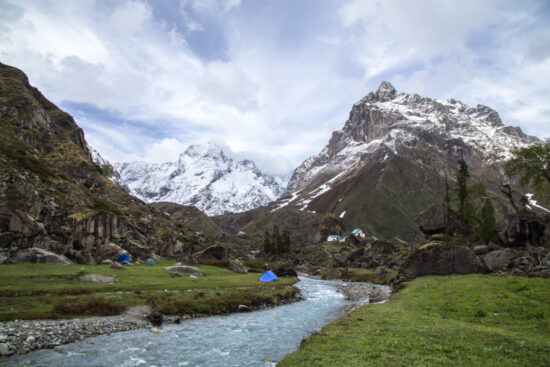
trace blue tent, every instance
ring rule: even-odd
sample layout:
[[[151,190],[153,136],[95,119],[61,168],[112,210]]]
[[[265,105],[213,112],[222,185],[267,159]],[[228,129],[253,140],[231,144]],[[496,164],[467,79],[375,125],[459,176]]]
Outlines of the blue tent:
[[[121,253],[119,258],[118,258],[117,262],[121,263],[126,262],[130,263],[131,262],[130,258],[127,254],[123,253]]]
[[[277,279],[278,278],[272,271],[268,270],[259,278],[259,281],[273,281]]]

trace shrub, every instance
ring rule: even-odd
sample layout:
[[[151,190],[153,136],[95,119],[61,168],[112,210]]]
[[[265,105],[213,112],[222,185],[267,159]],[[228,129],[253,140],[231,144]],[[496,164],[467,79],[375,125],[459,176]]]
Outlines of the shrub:
[[[55,305],[52,311],[53,314],[62,315],[69,315],[73,316],[80,315],[85,315],[106,316],[117,315],[124,311],[126,307],[115,301],[101,297],[94,297],[87,300],[66,302],[59,303]]]

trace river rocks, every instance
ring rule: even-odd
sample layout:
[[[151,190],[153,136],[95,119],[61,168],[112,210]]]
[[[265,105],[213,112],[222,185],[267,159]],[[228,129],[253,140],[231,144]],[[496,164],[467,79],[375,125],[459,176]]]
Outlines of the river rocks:
[[[0,345],[0,355],[9,355],[19,353],[25,353],[37,349],[52,348],[59,345],[74,342],[82,339],[88,337],[122,331],[132,330],[147,327],[149,323],[144,316],[144,308],[140,306],[136,307],[131,307],[122,315],[106,317],[96,317],[61,320],[19,320],[4,322],[0,322],[0,334],[7,336]]]
[[[211,246],[192,255],[196,260],[220,260],[225,261],[229,260],[229,251],[226,247],[218,245],[213,245],[215,246]]]
[[[160,334],[164,333],[164,330],[161,329],[156,327],[154,327],[150,329],[150,332],[154,334]]]
[[[483,273],[486,269],[480,259],[476,256],[472,250],[466,247],[458,245],[453,245],[436,242],[432,242],[424,245],[410,254],[403,264],[400,270],[400,274],[410,279],[425,275],[443,275],[454,274]]]
[[[511,249],[503,249],[501,250],[493,251],[484,256],[484,259],[488,269],[491,271],[493,271],[505,269],[511,264],[513,259],[519,255],[517,252]]]
[[[354,282],[352,283],[348,283],[342,284],[337,287],[337,290],[341,292],[345,295],[346,299],[352,301],[357,301],[364,298],[369,298],[369,303],[381,302],[381,301],[389,299],[390,293],[385,291],[378,286],[373,284],[367,283]]]
[[[77,279],[84,282],[105,283],[114,283],[115,279],[115,277],[109,276],[105,276],[94,274],[86,274],[81,276]]]
[[[251,312],[252,310],[253,309],[248,306],[240,304],[237,311],[240,312]]]
[[[186,265],[173,265],[175,266],[165,267],[164,269],[171,272],[176,272],[188,274],[190,275],[201,276],[205,275],[205,273],[201,270],[195,267],[190,266]]]
[[[52,252],[43,249],[41,248],[34,247],[22,250],[17,252],[12,261],[15,262],[20,262],[43,263],[58,264],[62,264],[66,265],[72,263],[65,256],[56,254]]]
[[[379,288],[373,288],[369,296],[369,303],[376,303],[385,301],[389,299],[390,298],[390,294],[389,293],[384,291]]]
[[[239,273],[246,274],[248,273],[248,269],[241,263],[239,261],[233,260],[229,262],[229,269],[233,271]]]
[[[163,314],[157,311],[153,311],[155,312],[152,312],[147,315],[147,319],[151,322],[152,325],[158,327],[162,325],[163,321]]]
[[[111,268],[121,270],[126,270],[126,268],[121,264],[117,262],[111,262],[110,267]]]

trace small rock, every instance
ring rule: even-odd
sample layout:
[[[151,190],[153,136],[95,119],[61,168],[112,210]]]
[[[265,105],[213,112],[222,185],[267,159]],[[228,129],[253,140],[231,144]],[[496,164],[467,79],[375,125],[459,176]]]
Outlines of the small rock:
[[[165,267],[164,269],[171,272],[178,272],[193,275],[203,276],[205,273],[201,270],[195,267],[183,265],[173,265],[175,266]]]
[[[106,259],[102,261],[102,264],[112,264],[113,262],[113,261],[109,259]]]
[[[116,269],[122,270],[126,270],[124,266],[121,264],[117,262],[112,262],[110,266],[111,268]]]
[[[36,339],[32,336],[30,336],[24,341],[27,343],[33,343],[35,340]]]
[[[150,329],[150,332],[155,334],[159,334],[164,333],[164,330],[160,329],[156,327],[154,327]]]
[[[240,304],[238,307],[238,312],[250,312],[253,310],[248,306]]]
[[[174,272],[171,272],[170,275],[172,278],[178,277],[182,277],[182,275],[178,273]]]
[[[9,347],[8,345],[4,343],[0,343],[0,355],[7,355],[9,352]]]
[[[3,342],[7,340],[8,338],[8,336],[4,334],[0,334],[0,342]]]
[[[81,281],[87,282],[106,283],[113,283],[115,279],[114,277],[105,276],[94,274],[85,274],[87,275],[83,275],[78,278]]]

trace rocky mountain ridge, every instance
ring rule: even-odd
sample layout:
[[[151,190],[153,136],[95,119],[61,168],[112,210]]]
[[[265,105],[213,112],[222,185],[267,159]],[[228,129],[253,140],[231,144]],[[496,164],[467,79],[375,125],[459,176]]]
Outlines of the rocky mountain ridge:
[[[248,159],[237,161],[229,157],[221,147],[213,143],[202,145],[191,145],[180,156],[177,162],[154,163],[144,162],[116,163],[112,165],[120,175],[122,182],[129,188],[131,193],[147,202],[171,202],[189,206],[195,206],[209,215],[216,215],[228,212],[241,212],[263,206],[277,199],[284,191],[286,187],[286,178],[282,176],[276,176],[265,173],[258,169],[254,162]]]
[[[472,180],[484,182],[491,192],[500,193],[500,186],[505,179],[503,162],[510,157],[511,150],[539,142],[538,138],[525,135],[520,128],[507,126],[503,124],[497,112],[485,106],[470,107],[456,100],[435,100],[417,95],[399,92],[388,82],[383,82],[375,93],[370,93],[353,106],[348,119],[341,130],[334,132],[325,148],[317,155],[309,158],[296,168],[282,197],[270,207],[275,211],[288,205],[312,212],[329,212],[341,217],[348,226],[365,226],[373,234],[389,237],[398,236],[409,238],[418,233],[414,219],[419,212],[442,198],[441,188],[446,175],[452,182],[457,161],[463,157],[469,166]]]
[[[134,259],[156,255],[167,256],[180,256],[201,249],[208,244],[187,227],[173,221],[166,215],[130,195],[109,179],[103,169],[94,162],[83,132],[71,116],[46,99],[37,89],[31,86],[26,75],[20,70],[0,63],[0,123],[2,130],[0,137],[0,263],[14,261],[67,263],[71,261],[83,263],[95,263],[118,256],[122,250],[127,250]]]

